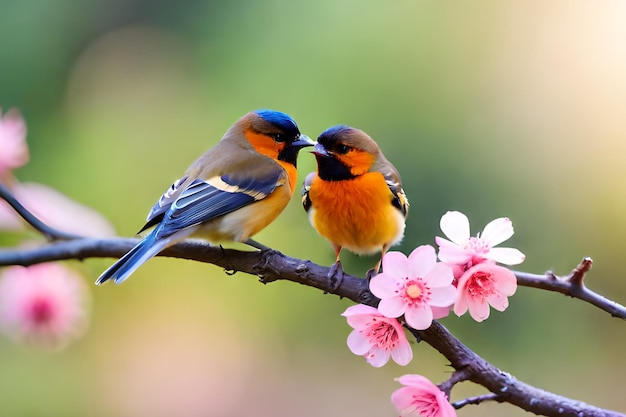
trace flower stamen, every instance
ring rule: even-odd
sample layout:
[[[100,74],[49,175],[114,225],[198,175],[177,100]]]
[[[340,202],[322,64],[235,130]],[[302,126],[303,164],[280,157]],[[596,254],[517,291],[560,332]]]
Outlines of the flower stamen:
[[[406,294],[409,298],[413,299],[417,299],[420,298],[423,292],[419,285],[414,282],[406,286]]]

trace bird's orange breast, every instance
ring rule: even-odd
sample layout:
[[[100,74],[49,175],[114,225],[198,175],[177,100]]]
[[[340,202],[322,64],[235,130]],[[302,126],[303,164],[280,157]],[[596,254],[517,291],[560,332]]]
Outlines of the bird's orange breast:
[[[289,183],[289,187],[291,195],[293,195],[298,176],[297,171],[297,169],[293,164],[278,160],[276,161],[284,168],[287,173]]]
[[[393,196],[382,174],[374,171],[349,180],[337,181],[325,181],[316,176],[312,182],[309,192],[309,198],[311,202],[311,209],[309,213],[309,220],[318,233],[335,245],[341,246],[359,254],[370,254],[380,251],[383,246],[389,246],[397,242],[402,238],[404,230],[404,217],[400,211],[392,205]]]

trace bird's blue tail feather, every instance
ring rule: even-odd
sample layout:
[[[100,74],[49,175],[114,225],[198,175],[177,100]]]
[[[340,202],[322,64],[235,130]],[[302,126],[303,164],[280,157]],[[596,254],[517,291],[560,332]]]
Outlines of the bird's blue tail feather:
[[[96,281],[96,285],[100,285],[108,280],[113,279],[116,284],[120,284],[125,280],[138,268],[146,261],[160,252],[167,245],[167,240],[156,239],[154,230],[132,249],[104,272]]]

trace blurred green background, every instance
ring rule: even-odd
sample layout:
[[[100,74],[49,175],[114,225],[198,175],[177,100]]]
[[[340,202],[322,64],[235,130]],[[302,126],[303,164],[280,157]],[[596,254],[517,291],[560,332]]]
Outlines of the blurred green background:
[[[65,0],[49,1],[1,1],[0,6],[0,107],[20,107],[28,122],[31,163],[16,173],[20,180],[43,182],[96,209],[112,221],[120,235],[133,236],[158,196],[243,113],[256,108],[273,108],[292,114],[303,132],[314,138],[331,124],[346,123],[363,129],[376,139],[400,172],[412,207],[401,251],[408,253],[419,244],[433,244],[442,213],[458,209],[469,216],[474,234],[495,217],[510,216],[517,231],[510,243],[528,255],[520,269],[538,274],[550,269],[565,275],[587,254],[596,261],[587,285],[622,303],[626,302],[626,279],[623,272],[626,200],[626,6],[622,1],[478,2],[402,0],[232,1]],[[406,373],[420,373],[439,383],[450,374],[445,360],[425,344],[415,346],[415,360],[405,368],[392,364],[376,370],[348,351],[345,340],[350,329],[339,315],[351,302],[285,281],[264,286],[242,273],[229,277],[215,266],[160,258],[150,261],[122,286],[93,287],[93,320],[86,336],[60,353],[46,353],[0,340],[0,416],[25,416],[395,416],[388,397],[399,385],[392,379]],[[596,405],[626,411],[622,377],[626,366],[624,323],[586,304],[552,293],[520,288],[508,309],[479,325],[467,317],[442,320],[466,345],[523,381]],[[297,197],[282,216],[256,238],[286,254],[328,265],[334,260],[331,248],[310,227]],[[504,403],[463,408],[461,416],[524,416],[524,412]],[[75,264],[91,283],[113,259],[95,259]],[[346,271],[362,275],[376,260],[344,254]],[[463,383],[453,391],[453,400],[484,392],[478,387]],[[311,154],[300,154],[300,179],[315,167]]]

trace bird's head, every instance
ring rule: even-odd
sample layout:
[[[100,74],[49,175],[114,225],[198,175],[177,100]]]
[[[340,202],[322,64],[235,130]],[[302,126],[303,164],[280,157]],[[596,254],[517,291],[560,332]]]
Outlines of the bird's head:
[[[290,163],[296,166],[296,163],[299,150],[304,147],[311,146],[315,144],[308,136],[301,134],[296,123],[290,116],[285,113],[273,110],[264,109],[251,112],[247,114],[239,121],[242,125],[244,135],[247,140],[254,148],[258,152],[271,158]]]
[[[381,154],[380,149],[374,140],[362,130],[344,125],[339,125],[326,129],[319,137],[313,151],[318,163],[318,173],[322,179],[331,180],[339,180],[353,178],[369,171]]]

